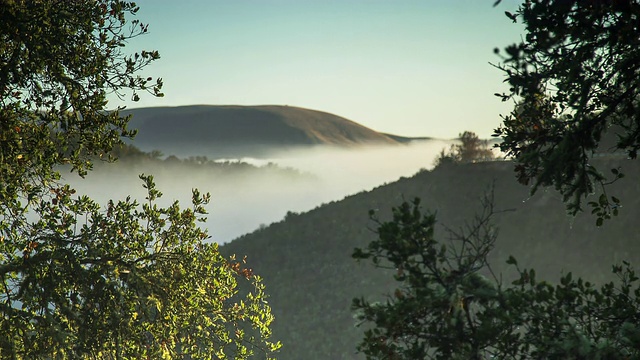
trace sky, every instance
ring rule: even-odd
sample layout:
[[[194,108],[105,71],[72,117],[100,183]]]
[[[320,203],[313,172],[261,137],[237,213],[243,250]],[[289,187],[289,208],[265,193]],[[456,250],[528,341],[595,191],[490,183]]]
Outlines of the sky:
[[[488,63],[499,63],[500,59],[492,50],[520,41],[521,28],[509,20],[503,13],[517,9],[517,0],[505,0],[495,8],[492,0],[139,0],[138,18],[149,25],[149,34],[130,40],[129,50],[159,50],[161,58],[143,71],[142,76],[163,77],[165,98],[143,97],[136,103],[112,99],[109,105],[125,105],[129,108],[156,106],[174,106],[198,104],[225,105],[290,105],[333,113],[378,131],[405,136],[425,136],[449,139],[466,130],[473,131],[483,137],[489,137],[500,123],[500,114],[509,113],[511,104],[502,102],[492,94],[507,90],[502,72]]]

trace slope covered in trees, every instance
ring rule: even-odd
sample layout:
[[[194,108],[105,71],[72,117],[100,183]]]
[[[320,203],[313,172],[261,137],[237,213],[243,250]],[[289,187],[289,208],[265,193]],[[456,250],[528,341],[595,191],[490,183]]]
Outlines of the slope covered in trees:
[[[445,225],[455,229],[481,209],[479,197],[494,184],[496,210],[507,210],[494,217],[500,230],[495,249],[489,257],[498,270],[504,269],[509,255],[515,256],[523,268],[535,267],[539,278],[554,282],[570,270],[576,276],[584,276],[591,281],[602,282],[612,279],[611,265],[626,260],[636,264],[640,259],[640,242],[634,226],[639,214],[640,185],[625,178],[611,187],[628,201],[616,220],[598,228],[593,225],[594,219],[588,214],[580,214],[574,218],[565,214],[561,196],[551,191],[530,196],[528,188],[521,185],[513,177],[513,162],[485,162],[441,167],[365,192],[322,206],[303,214],[291,214],[283,221],[235,240],[221,248],[222,253],[247,254],[255,270],[263,274],[271,295],[270,301],[275,316],[274,333],[284,343],[279,359],[343,359],[362,358],[355,354],[356,345],[362,340],[362,329],[354,327],[356,322],[350,309],[352,298],[364,295],[370,299],[382,299],[394,284],[392,270],[386,275],[365,263],[358,264],[350,257],[355,247],[364,247],[377,237],[368,227],[375,228],[368,218],[368,210],[375,209],[382,220],[390,218],[390,207],[419,196],[424,209],[437,212],[437,236],[444,235]],[[640,174],[640,170],[633,161],[604,159],[601,166],[624,166],[631,180]],[[514,272],[505,272],[505,280],[517,277]]]
[[[109,172],[168,174],[191,174],[195,172],[216,180],[224,180],[230,178],[237,178],[258,177],[262,175],[276,175],[284,179],[298,179],[311,180],[315,178],[312,174],[300,172],[299,170],[289,167],[283,167],[271,162],[261,165],[257,165],[238,160],[224,160],[217,161],[204,156],[192,156],[185,158],[179,158],[173,155],[165,156],[158,150],[146,152],[132,145],[124,144],[114,148],[111,154],[117,158],[116,163],[97,161],[95,165],[95,170],[103,170]]]

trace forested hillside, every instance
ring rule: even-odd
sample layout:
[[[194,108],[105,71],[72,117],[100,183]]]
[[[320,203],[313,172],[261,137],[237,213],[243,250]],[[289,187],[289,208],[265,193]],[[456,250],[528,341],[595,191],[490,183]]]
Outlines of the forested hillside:
[[[359,296],[382,299],[393,284],[391,274],[374,268],[369,263],[356,263],[351,257],[354,247],[364,247],[377,236],[369,228],[376,227],[368,218],[368,210],[375,209],[383,220],[389,218],[391,207],[416,197],[421,197],[424,209],[436,212],[440,226],[437,236],[446,237],[445,227],[456,229],[467,221],[481,208],[478,199],[493,186],[495,190],[495,207],[500,212],[495,218],[501,232],[491,258],[507,279],[514,274],[506,269],[505,262],[509,255],[515,256],[522,267],[535,267],[539,278],[554,281],[568,271],[596,282],[611,279],[611,265],[626,259],[636,264],[640,263],[640,236],[634,227],[640,214],[640,185],[633,181],[640,174],[640,170],[634,161],[601,159],[602,168],[622,166],[629,176],[610,187],[607,192],[622,199],[623,206],[618,216],[597,229],[593,215],[584,213],[574,218],[567,216],[560,196],[552,190],[541,190],[534,196],[529,196],[529,188],[518,183],[514,178],[513,164],[509,162],[492,162],[444,166],[365,192],[322,206],[303,214],[290,214],[281,222],[235,240],[221,248],[224,254],[247,255],[250,266],[265,279],[275,317],[274,336],[284,344],[278,359],[351,359],[364,358],[355,355],[356,344],[362,339],[362,330],[356,327],[350,307],[352,298]]]
[[[171,155],[165,157],[163,153],[157,150],[143,151],[136,146],[127,144],[115,148],[111,154],[115,160],[115,165],[107,161],[96,161],[97,170],[107,166],[110,172],[132,172],[136,173],[145,172],[160,175],[190,174],[195,171],[202,176],[215,176],[217,180],[229,178],[242,178],[270,174],[279,176],[283,179],[313,179],[314,175],[289,167],[282,167],[270,162],[260,166],[237,160],[217,160],[211,159],[206,156],[192,156],[181,158]]]

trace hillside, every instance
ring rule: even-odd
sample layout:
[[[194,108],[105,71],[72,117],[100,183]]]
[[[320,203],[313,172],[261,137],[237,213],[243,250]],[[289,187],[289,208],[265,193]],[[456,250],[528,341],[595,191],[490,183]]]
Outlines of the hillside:
[[[636,227],[640,212],[640,186],[637,181],[640,171],[636,161],[610,160],[603,169],[623,165],[628,176],[607,190],[624,200],[621,215],[599,228],[595,228],[595,218],[587,213],[574,218],[567,217],[559,195],[550,189],[529,197],[528,188],[517,183],[513,176],[513,164],[507,162],[481,163],[447,167],[423,172],[408,178],[322,206],[303,214],[291,214],[283,221],[242,237],[222,247],[222,253],[247,255],[249,264],[265,281],[275,316],[274,337],[283,341],[284,347],[278,359],[364,359],[354,354],[356,345],[362,337],[362,329],[356,328],[350,307],[352,298],[358,296],[382,299],[393,284],[391,276],[364,263],[356,263],[350,256],[354,247],[363,247],[375,238],[367,213],[371,209],[377,209],[382,219],[389,219],[390,208],[414,197],[420,197],[425,210],[437,211],[439,226],[437,237],[445,237],[444,226],[458,228],[480,208],[477,199],[494,183],[496,209],[508,210],[497,215],[495,219],[501,233],[491,259],[497,267],[505,271],[505,279],[510,275],[504,264],[509,255],[514,255],[523,267],[535,267],[539,278],[556,282],[562,272],[571,272],[597,282],[609,279],[611,265],[625,259],[640,265],[640,237]]]
[[[346,147],[364,144],[382,144],[391,145],[406,142],[392,136],[376,132],[357,123],[335,115],[319,111],[287,106],[229,106],[196,105],[192,106],[142,108],[123,111],[123,115],[134,114],[129,127],[140,130],[133,144],[146,151],[158,149],[167,154],[182,156],[205,155],[216,158],[249,156],[262,157],[275,150],[280,150],[318,145],[328,145]]]

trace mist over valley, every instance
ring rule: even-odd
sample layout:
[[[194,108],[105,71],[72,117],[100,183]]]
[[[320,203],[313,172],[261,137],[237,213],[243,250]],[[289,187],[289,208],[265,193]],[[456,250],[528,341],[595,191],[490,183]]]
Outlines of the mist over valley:
[[[431,168],[438,153],[454,141],[423,138],[412,138],[378,133],[351,121],[326,113],[291,107],[234,107],[195,106],[172,108],[155,108],[131,110],[133,117],[130,127],[140,129],[132,144],[146,152],[156,151],[155,158],[142,161],[124,153],[116,163],[97,163],[94,170],[83,180],[72,174],[64,176],[79,193],[89,195],[103,205],[110,199],[123,199],[128,195],[143,202],[146,195],[138,176],[143,173],[153,175],[158,188],[164,195],[160,202],[165,205],[177,199],[184,207],[190,204],[191,192],[194,188],[211,194],[208,219],[204,225],[215,242],[226,242],[274,222],[282,220],[289,212],[303,212],[332,201],[413,175],[422,169]],[[261,141],[257,133],[246,135],[251,124],[267,128],[274,127]],[[304,128],[305,137],[290,137],[299,128]]]

